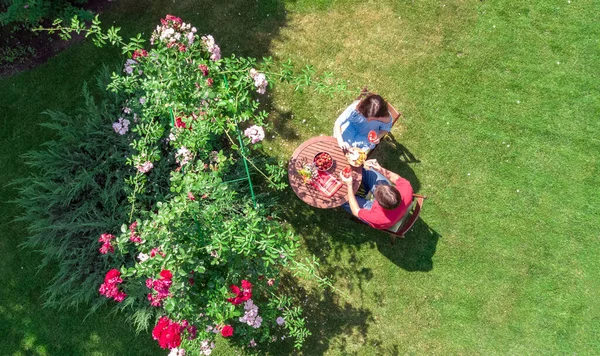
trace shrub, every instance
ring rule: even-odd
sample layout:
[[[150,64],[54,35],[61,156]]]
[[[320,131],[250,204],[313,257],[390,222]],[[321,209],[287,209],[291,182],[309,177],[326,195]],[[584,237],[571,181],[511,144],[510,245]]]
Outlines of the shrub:
[[[278,278],[285,270],[304,277],[311,276],[325,286],[329,282],[315,274],[315,260],[297,261],[298,238],[277,220],[275,212],[265,199],[257,198],[251,182],[239,174],[258,174],[265,183],[262,189],[283,189],[284,165],[270,163],[261,152],[261,141],[265,136],[267,112],[259,110],[260,98],[274,81],[291,82],[298,89],[312,85],[320,93],[346,89],[335,84],[328,73],[317,81],[310,66],[297,73],[289,62],[277,71],[267,57],[260,63],[251,58],[221,57],[220,50],[211,35],[198,36],[194,27],[169,14],[151,35],[151,48],[143,49],[144,39],[139,35],[128,43],[123,42],[116,27],[103,32],[97,17],[88,30],[75,18],[68,29],[60,26],[52,28],[67,39],[71,30],[91,35],[97,44],[109,42],[122,45],[128,57],[122,71],[113,74],[108,88],[122,98],[121,117],[113,116],[112,130],[105,126],[101,136],[112,135],[107,141],[120,141],[112,148],[96,142],[91,144],[113,152],[118,159],[107,170],[121,172],[126,185],[120,186],[128,195],[119,195],[111,212],[100,206],[110,223],[93,226],[106,228],[95,237],[82,240],[88,260],[99,261],[89,273],[105,275],[95,287],[107,301],[130,313],[139,329],[154,325],[152,335],[161,347],[171,349],[174,354],[184,350],[210,354],[215,338],[224,337],[240,347],[255,348],[286,336],[294,337],[298,348],[309,334],[299,307],[294,306],[292,296],[282,295]],[[38,202],[23,202],[35,195],[24,188],[22,202],[30,217],[40,213]],[[44,244],[39,235],[32,239],[32,245]],[[51,249],[57,244],[54,240],[42,248]],[[71,167],[69,172],[76,176],[81,173]],[[93,157],[99,148],[90,148]],[[37,159],[37,166],[44,165],[43,160]]]
[[[118,95],[108,93],[103,89],[103,98],[98,105],[84,85],[83,95],[86,105],[75,115],[68,115],[62,112],[48,111],[44,113],[50,117],[50,122],[42,125],[56,133],[56,139],[45,143],[43,149],[27,153],[24,157],[25,161],[31,168],[32,175],[20,182],[20,196],[18,203],[26,213],[18,219],[28,224],[29,236],[24,245],[39,250],[43,253],[42,265],[56,261],[58,270],[46,293],[46,305],[60,307],[77,305],[82,302],[88,302],[97,297],[97,286],[104,276],[100,274],[115,262],[98,256],[95,243],[100,233],[118,228],[127,215],[127,198],[124,188],[124,180],[132,169],[125,166],[125,157],[132,153],[127,141],[115,136],[110,127],[121,109]],[[98,80],[105,89],[108,78],[108,70]]]
[[[0,14],[0,26],[14,25],[29,28],[33,27],[46,20],[57,18],[69,19],[76,15],[80,18],[91,21],[92,13],[80,8],[88,2],[87,0],[13,0],[7,1],[4,5],[5,11]]]

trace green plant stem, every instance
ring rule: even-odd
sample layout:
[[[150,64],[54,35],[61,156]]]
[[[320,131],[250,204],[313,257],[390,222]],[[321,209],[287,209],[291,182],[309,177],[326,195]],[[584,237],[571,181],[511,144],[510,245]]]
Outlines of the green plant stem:
[[[254,164],[240,149],[240,154],[260,173],[264,178],[268,180],[271,184],[276,185],[271,179]],[[232,144],[236,144],[234,140],[231,137],[228,132],[228,130],[225,130],[224,132]]]

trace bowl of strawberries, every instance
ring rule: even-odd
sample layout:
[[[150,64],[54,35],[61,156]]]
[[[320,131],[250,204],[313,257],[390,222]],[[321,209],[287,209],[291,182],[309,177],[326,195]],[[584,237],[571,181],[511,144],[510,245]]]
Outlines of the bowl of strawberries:
[[[319,171],[326,171],[330,169],[333,165],[333,159],[331,155],[329,153],[325,152],[320,152],[315,155],[314,159],[314,163],[316,167]]]

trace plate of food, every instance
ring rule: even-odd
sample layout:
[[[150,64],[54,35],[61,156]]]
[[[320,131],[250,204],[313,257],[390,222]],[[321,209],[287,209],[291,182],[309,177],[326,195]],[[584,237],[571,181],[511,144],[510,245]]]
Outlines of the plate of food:
[[[351,165],[355,167],[359,167],[363,165],[367,157],[367,155],[365,151],[359,148],[351,148],[346,155],[347,160],[350,164]]]
[[[331,155],[329,153],[325,152],[320,152],[315,155],[314,159],[314,163],[316,167],[319,171],[328,171],[333,165],[333,159]]]

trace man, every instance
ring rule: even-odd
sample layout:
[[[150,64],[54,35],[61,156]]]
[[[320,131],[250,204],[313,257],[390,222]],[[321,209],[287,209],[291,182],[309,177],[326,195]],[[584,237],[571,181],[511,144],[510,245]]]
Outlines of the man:
[[[342,180],[348,187],[348,202],[342,206],[353,215],[376,229],[388,229],[396,224],[405,214],[413,199],[413,190],[409,182],[397,174],[381,167],[375,159],[365,161],[362,173],[362,183],[366,192],[372,192],[375,200],[367,200],[359,196],[354,196],[352,186],[353,180],[351,175],[348,179],[341,175]]]

